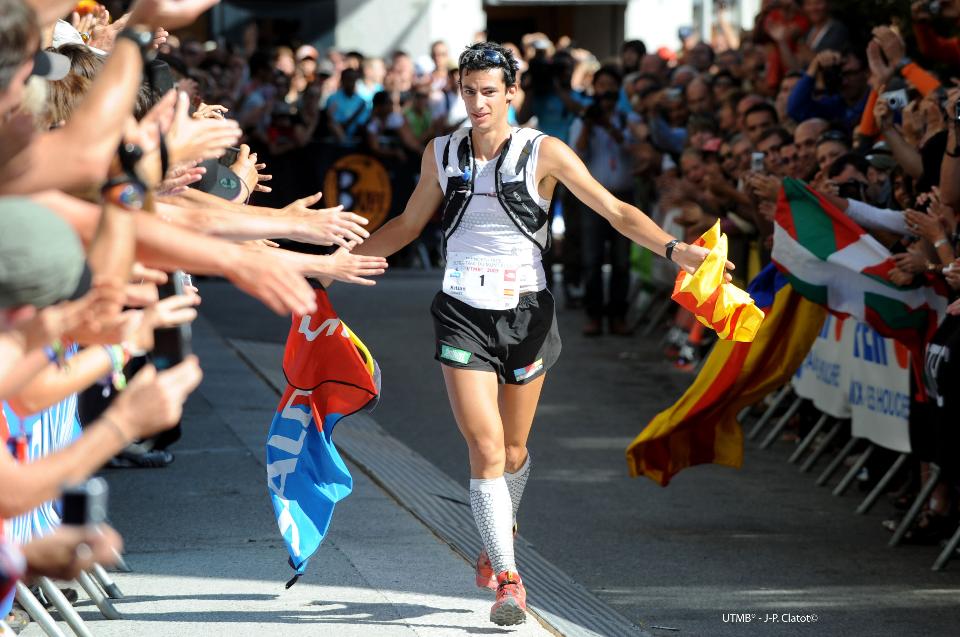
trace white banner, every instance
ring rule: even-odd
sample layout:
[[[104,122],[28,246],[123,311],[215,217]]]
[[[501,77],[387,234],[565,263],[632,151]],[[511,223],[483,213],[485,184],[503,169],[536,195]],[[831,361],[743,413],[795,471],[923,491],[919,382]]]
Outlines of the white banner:
[[[910,399],[909,377],[910,371],[909,351],[903,346],[892,339],[883,338],[866,324],[856,322],[849,354],[850,377],[849,384],[849,400],[852,413],[852,434],[856,437],[863,437],[880,446],[900,452],[911,452],[908,426]]]
[[[848,359],[855,320],[844,320],[828,314],[818,336],[803,363],[797,371],[793,379],[794,388],[798,396],[812,401],[815,407],[826,414],[840,419],[851,418],[851,411],[849,403],[849,368]]]
[[[852,418],[852,436],[866,439],[885,448],[902,452],[910,452],[908,425],[909,413],[909,354],[907,349],[892,339],[884,338],[866,324],[851,318],[843,319],[828,314],[821,331],[805,360],[792,379],[797,396],[811,400],[817,409],[835,418]]]

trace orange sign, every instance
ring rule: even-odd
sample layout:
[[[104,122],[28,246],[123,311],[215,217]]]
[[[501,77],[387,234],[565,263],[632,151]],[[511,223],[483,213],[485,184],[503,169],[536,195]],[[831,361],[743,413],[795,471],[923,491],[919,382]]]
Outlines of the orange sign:
[[[339,158],[328,170],[324,178],[323,193],[331,205],[343,205],[345,210],[354,212],[368,219],[367,231],[372,232],[383,224],[389,213],[392,197],[392,188],[387,171],[377,158],[361,154],[351,154]]]

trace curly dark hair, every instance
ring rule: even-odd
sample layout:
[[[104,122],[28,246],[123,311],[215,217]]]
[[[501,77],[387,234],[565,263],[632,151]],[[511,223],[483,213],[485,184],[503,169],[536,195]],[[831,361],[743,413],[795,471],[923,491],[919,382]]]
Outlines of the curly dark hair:
[[[502,70],[505,84],[509,87],[516,84],[519,67],[519,63],[513,56],[512,52],[499,44],[492,42],[481,42],[469,46],[460,55],[458,64],[461,80],[464,72],[480,70],[487,70],[498,68]]]

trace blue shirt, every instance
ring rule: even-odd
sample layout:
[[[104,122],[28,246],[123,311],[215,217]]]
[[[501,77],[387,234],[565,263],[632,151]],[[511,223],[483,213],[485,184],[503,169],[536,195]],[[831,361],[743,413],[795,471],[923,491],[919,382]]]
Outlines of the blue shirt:
[[[805,72],[791,92],[787,104],[787,112],[790,118],[799,123],[812,118],[820,118],[833,122],[842,122],[846,130],[851,130],[859,123],[868,98],[866,93],[854,106],[848,106],[842,97],[838,94],[829,94],[814,98],[815,79]]]
[[[349,97],[341,90],[339,90],[328,99],[326,108],[336,122],[341,125],[350,122],[345,128],[345,132],[348,137],[354,137],[361,131],[363,126],[369,118],[370,106],[364,98],[357,93]]]

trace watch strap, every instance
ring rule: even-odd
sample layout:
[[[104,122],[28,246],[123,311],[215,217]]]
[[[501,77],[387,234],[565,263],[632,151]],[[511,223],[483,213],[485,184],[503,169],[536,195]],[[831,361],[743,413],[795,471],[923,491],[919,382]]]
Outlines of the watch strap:
[[[665,244],[665,258],[673,262],[672,255],[674,250],[676,246],[680,243],[680,239],[674,239],[669,242]]]

